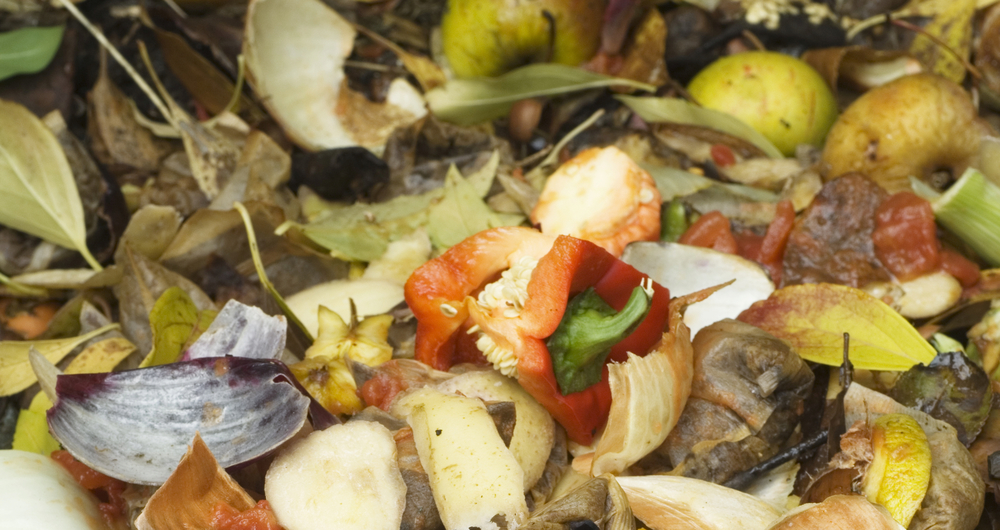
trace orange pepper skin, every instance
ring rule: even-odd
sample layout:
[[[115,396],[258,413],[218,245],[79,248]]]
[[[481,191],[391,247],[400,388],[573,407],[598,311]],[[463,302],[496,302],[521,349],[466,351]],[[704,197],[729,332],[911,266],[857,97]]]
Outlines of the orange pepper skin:
[[[441,370],[449,369],[454,359],[455,339],[467,317],[498,345],[513,352],[517,358],[517,381],[565,428],[570,439],[588,445],[607,418],[612,403],[607,368],[603,371],[601,381],[582,391],[564,395],[559,391],[546,341],[558,328],[571,297],[591,286],[613,309],[622,310],[632,290],[647,277],[616,258],[596,244],[569,236],[558,236],[548,251],[541,256],[528,284],[524,307],[517,317],[506,317],[502,308],[489,311],[479,307],[472,294],[506,268],[503,264],[517,261],[489,255],[509,252],[511,245],[497,241],[499,237],[516,238],[524,233],[517,231],[498,232],[494,229],[473,236],[439,257],[447,263],[458,263],[478,259],[488,260],[499,267],[488,270],[473,266],[470,275],[476,277],[451,280],[466,290],[464,313],[455,316],[461,321],[444,329],[421,331],[440,322],[440,310],[431,303],[414,299],[410,306],[418,320],[417,359]],[[669,294],[667,289],[654,283],[650,311],[636,329],[613,348],[609,360],[626,360],[628,351],[644,356],[659,341],[666,326]],[[448,280],[439,274],[444,265],[426,265],[416,271],[407,284],[408,303],[410,293],[431,292],[430,288],[410,288],[410,283],[422,285]],[[474,252],[468,246],[493,243],[492,251],[485,249]],[[421,344],[428,336],[434,341]]]
[[[404,298],[418,320],[415,351],[416,359],[438,370],[446,370],[455,362],[456,333],[469,316],[464,299],[524,256],[539,258],[550,249],[556,238],[525,227],[501,227],[477,233],[454,246],[439,257],[429,261],[417,269],[408,280],[404,288]]]

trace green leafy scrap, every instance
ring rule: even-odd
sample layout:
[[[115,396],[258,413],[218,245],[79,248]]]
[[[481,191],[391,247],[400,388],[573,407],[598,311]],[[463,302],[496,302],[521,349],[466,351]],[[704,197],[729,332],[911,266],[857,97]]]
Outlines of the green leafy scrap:
[[[168,289],[158,298],[149,315],[152,332],[153,348],[140,365],[141,368],[166,364],[177,361],[185,349],[203,333],[215,318],[217,312],[213,310],[199,311],[190,297],[182,288],[174,286]]]
[[[34,73],[41,71],[51,62],[59,48],[64,32],[65,26],[53,26],[49,27],[28,27],[6,32],[0,33],[0,81],[15,75]]]

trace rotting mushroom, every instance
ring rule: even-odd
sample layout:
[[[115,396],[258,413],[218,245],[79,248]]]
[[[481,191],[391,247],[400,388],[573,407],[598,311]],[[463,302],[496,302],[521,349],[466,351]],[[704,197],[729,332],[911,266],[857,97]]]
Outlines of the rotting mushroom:
[[[782,341],[753,326],[733,320],[724,320],[702,329],[694,339],[695,369],[691,397],[676,427],[661,446],[638,466],[652,470],[661,469],[668,463],[676,474],[720,483],[774,455],[798,425],[800,406],[812,387],[814,375],[802,359]]]
[[[957,178],[973,161],[979,151],[982,138],[993,131],[979,116],[969,94],[960,86],[942,77],[932,74],[917,74],[903,77],[866,92],[843,112],[828,133],[822,157],[826,178],[831,179],[850,172],[861,172],[891,193],[910,189],[909,177],[914,176],[926,181],[937,171],[945,169]]]

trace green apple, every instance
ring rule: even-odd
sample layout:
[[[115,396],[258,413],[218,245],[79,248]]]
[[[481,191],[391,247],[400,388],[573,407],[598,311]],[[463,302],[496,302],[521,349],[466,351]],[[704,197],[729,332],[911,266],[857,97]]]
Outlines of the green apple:
[[[575,66],[590,59],[600,46],[605,0],[450,0],[441,25],[443,50],[457,77],[495,76],[527,63],[550,61]]]
[[[752,51],[724,57],[714,62],[700,72],[690,83],[687,91],[704,107],[728,113],[744,121],[766,137],[785,155],[792,155],[799,144],[821,145],[838,112],[835,99],[828,85],[816,71],[803,61],[780,53],[761,51]]]

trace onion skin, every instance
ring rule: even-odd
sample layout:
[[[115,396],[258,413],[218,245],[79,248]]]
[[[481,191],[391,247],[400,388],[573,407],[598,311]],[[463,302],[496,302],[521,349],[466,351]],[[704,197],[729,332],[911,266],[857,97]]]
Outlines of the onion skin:
[[[33,530],[49,528],[63,530],[107,530],[99,508],[97,499],[79,485],[68,472],[52,459],[38,454],[15,450],[2,450],[0,454],[0,510],[3,514],[2,527],[6,530]]]
[[[78,460],[107,475],[135,484],[158,485],[167,479],[186,451],[191,440],[198,431],[223,468],[249,461],[270,452],[289,439],[304,426],[311,400],[300,390],[286,367],[279,361],[226,357],[200,359],[143,369],[112,373],[59,375],[56,382],[56,404],[47,412],[50,431]]]

